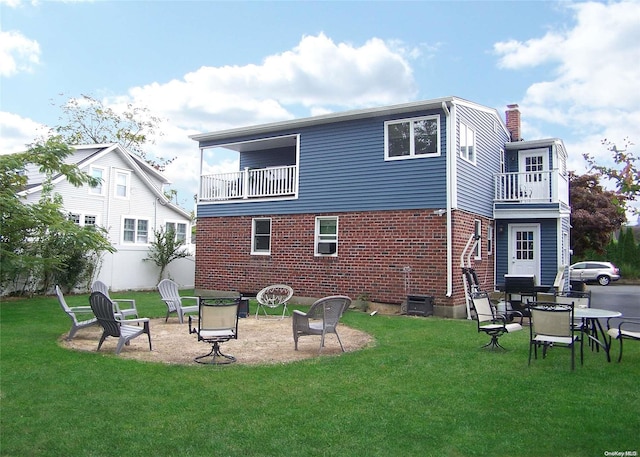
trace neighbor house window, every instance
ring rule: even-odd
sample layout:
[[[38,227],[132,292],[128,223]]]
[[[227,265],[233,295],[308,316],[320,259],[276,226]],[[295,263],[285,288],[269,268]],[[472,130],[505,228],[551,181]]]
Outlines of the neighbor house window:
[[[338,217],[316,217],[315,234],[315,255],[322,255],[337,256],[338,232]]]
[[[127,243],[148,244],[149,240],[149,221],[144,219],[124,218],[123,227],[123,242]]]
[[[89,193],[95,195],[104,195],[104,181],[105,171],[103,168],[95,167],[90,167],[90,170],[89,174],[94,178],[100,180],[100,183],[95,186],[89,188]]]
[[[482,257],[482,241],[480,238],[479,240],[475,247],[475,259],[479,261]],[[481,221],[479,220],[474,220],[474,232],[476,236],[481,236],[482,230]]]
[[[385,160],[396,160],[409,158],[426,157],[440,154],[440,127],[439,116],[430,116],[417,118],[389,121],[385,122]]]
[[[460,156],[466,160],[470,162],[475,163],[476,159],[475,150],[475,131],[468,126],[461,122],[460,127]]]
[[[130,173],[126,171],[116,171],[115,176],[115,196],[122,198],[129,198],[130,190]]]
[[[182,241],[186,242],[187,238],[187,224],[183,223],[167,222],[165,226],[165,230],[168,234],[170,231],[174,233],[175,239],[177,241]]]
[[[252,246],[251,253],[259,255],[269,255],[271,246],[271,218],[256,218],[252,220]]]
[[[92,215],[76,213],[69,213],[68,218],[71,221],[80,226],[93,226],[93,227],[97,225],[97,215]]]

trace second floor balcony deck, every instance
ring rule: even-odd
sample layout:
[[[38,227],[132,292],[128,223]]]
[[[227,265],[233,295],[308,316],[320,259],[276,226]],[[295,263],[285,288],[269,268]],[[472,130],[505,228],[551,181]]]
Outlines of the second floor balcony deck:
[[[255,199],[295,196],[297,192],[297,165],[273,167],[254,169],[246,168],[242,171],[201,176],[199,202],[213,202],[236,201]]]
[[[569,204],[569,195],[568,178],[556,169],[548,171],[523,172],[501,173],[494,176],[494,203],[560,203]]]

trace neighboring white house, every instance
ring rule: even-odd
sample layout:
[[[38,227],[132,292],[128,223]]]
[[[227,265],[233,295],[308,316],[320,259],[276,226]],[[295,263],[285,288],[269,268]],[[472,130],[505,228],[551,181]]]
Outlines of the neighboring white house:
[[[144,161],[117,143],[74,146],[75,152],[66,158],[65,163],[76,163],[80,170],[102,180],[102,184],[95,187],[84,186],[76,187],[70,184],[63,175],[53,177],[53,192],[61,195],[70,219],[81,225],[95,225],[104,227],[108,232],[109,239],[118,252],[105,253],[96,278],[105,282],[112,290],[151,289],[157,286],[159,269],[154,263],[142,260],[148,255],[150,244],[154,239],[154,231],[162,228],[173,229],[179,239],[184,239],[188,250],[194,255],[195,247],[191,243],[191,218],[188,212],[169,201],[163,193],[163,187],[170,183],[164,176]],[[194,256],[173,261],[165,272],[165,277],[170,277],[181,286],[193,288],[195,263]],[[44,176],[35,168],[30,168],[26,171],[30,182],[23,193],[28,203],[37,202],[41,195]]]

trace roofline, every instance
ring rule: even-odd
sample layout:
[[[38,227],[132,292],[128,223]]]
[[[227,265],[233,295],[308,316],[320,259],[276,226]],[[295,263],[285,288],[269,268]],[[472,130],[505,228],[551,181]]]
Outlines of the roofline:
[[[547,147],[551,145],[561,143],[564,147],[564,144],[562,140],[558,138],[549,138],[545,139],[541,139],[524,141],[518,141],[505,143],[505,150],[519,150],[525,148],[543,147]]]
[[[310,117],[242,127],[213,132],[190,135],[189,138],[198,142],[227,139],[240,135],[254,135],[271,133],[286,128],[301,128],[331,123],[348,121],[384,115],[397,114],[415,111],[419,109],[427,109],[440,108],[443,103],[452,104],[462,104],[491,110],[500,118],[496,110],[453,96],[381,107],[353,110]]]

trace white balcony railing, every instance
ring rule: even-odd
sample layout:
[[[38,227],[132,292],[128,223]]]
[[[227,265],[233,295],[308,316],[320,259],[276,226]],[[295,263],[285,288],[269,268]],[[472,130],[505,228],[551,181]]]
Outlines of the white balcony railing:
[[[495,175],[494,182],[494,201],[501,202],[540,203],[546,202],[555,203],[562,202],[568,204],[568,184],[567,177],[560,174],[558,170],[552,170],[548,171],[528,172],[502,173]]]
[[[200,201],[213,201],[276,197],[292,195],[296,194],[297,178],[297,166],[272,167],[257,169],[246,168],[242,171],[201,176]]]

